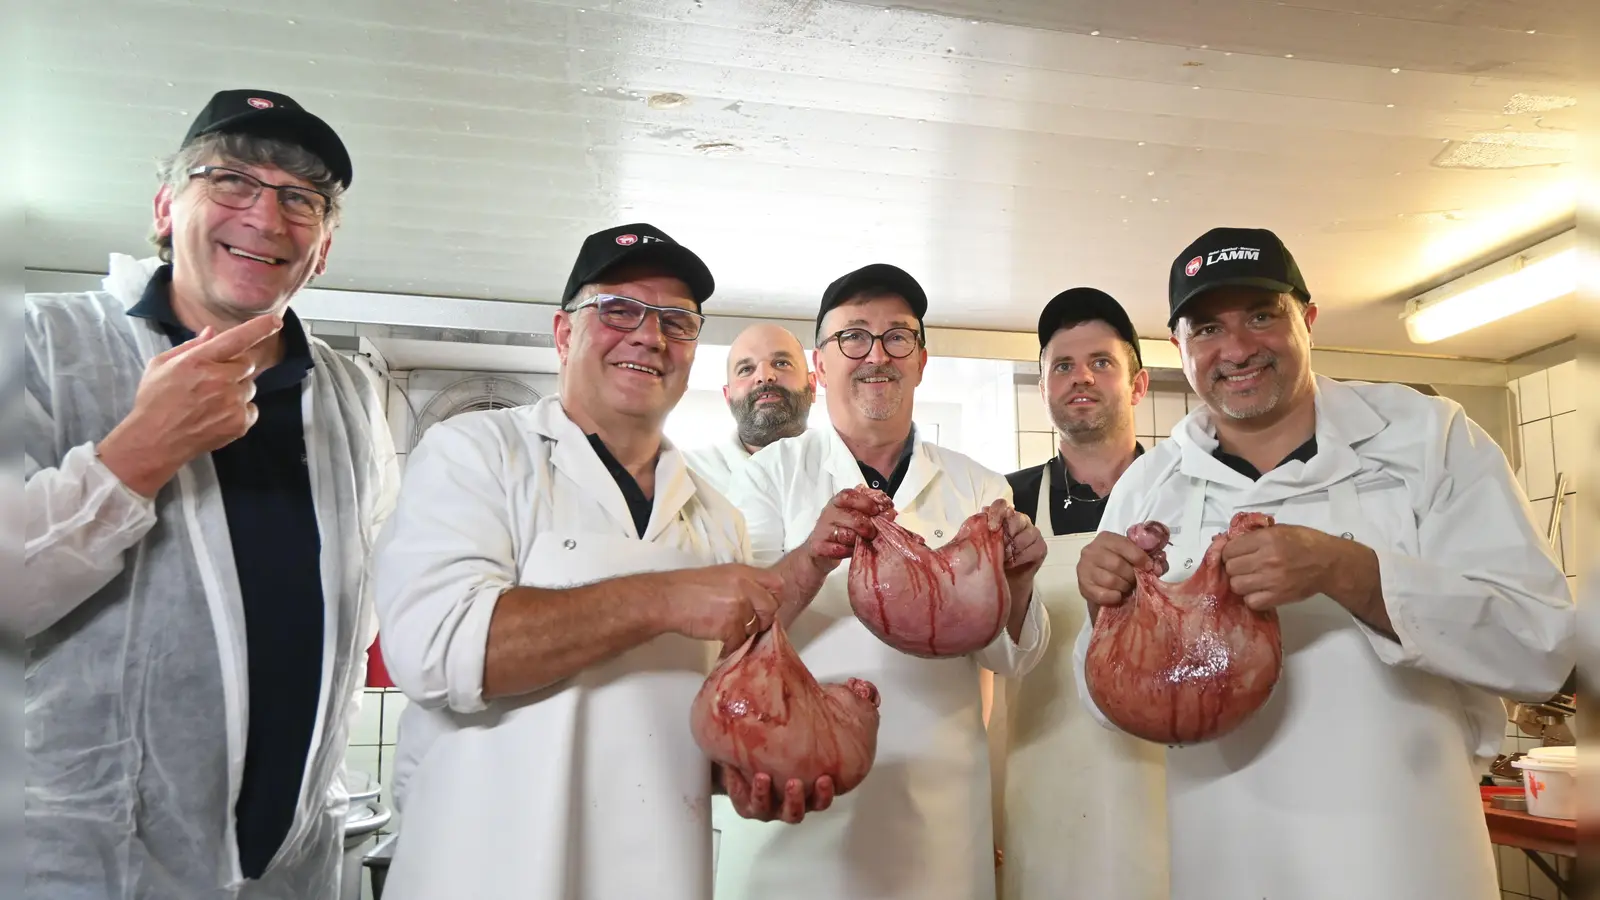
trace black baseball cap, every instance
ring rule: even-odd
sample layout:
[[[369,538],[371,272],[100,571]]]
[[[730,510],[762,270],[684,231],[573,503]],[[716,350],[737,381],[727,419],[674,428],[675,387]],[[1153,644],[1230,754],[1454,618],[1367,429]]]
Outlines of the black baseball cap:
[[[907,301],[920,326],[926,314],[928,303],[925,291],[909,273],[891,264],[875,263],[863,267],[838,278],[827,287],[823,294],[816,320],[816,329],[819,337],[823,318],[829,311],[866,290],[875,289],[891,292],[899,295]]]
[[[1124,308],[1109,293],[1090,287],[1075,287],[1059,293],[1043,308],[1038,325],[1038,337],[1041,352],[1058,331],[1091,321],[1101,321],[1110,326],[1121,338],[1132,346],[1137,364],[1142,368],[1142,358],[1137,334]]]
[[[1217,287],[1233,285],[1257,287],[1293,295],[1303,303],[1310,303],[1310,297],[1297,263],[1281,240],[1271,231],[1264,229],[1218,227],[1207,232],[1187,247],[1173,262],[1169,278],[1169,328],[1174,326],[1185,305],[1204,292]]]
[[[278,140],[304,148],[322,161],[340,184],[347,190],[353,178],[353,167],[345,146],[332,128],[321,119],[305,110],[290,97],[276,92],[250,89],[224,90],[215,94],[193,121],[180,147],[186,147],[197,138],[211,133],[237,133]]]
[[[683,281],[688,286],[698,308],[714,292],[715,284],[710,270],[698,256],[656,227],[642,222],[610,228],[590,235],[583,242],[561,299],[563,308],[573,299],[584,285],[596,282],[607,272],[623,264],[645,264],[658,267]]]

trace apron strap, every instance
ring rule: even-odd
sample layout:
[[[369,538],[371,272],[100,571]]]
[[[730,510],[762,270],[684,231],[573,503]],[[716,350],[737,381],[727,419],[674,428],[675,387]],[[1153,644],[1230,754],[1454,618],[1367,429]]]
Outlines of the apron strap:
[[[1054,530],[1054,511],[1050,500],[1052,460],[1044,465],[1036,506],[1036,510],[1042,511],[1042,515],[1037,517],[1043,521],[1036,521],[1035,526],[1039,528],[1042,534],[1047,538],[1059,536]]]

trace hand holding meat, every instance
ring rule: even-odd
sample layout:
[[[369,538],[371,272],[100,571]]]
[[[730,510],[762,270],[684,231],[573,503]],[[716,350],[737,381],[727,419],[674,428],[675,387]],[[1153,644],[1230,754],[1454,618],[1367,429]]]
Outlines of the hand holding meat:
[[[1171,745],[1210,741],[1235,729],[1267,701],[1282,671],[1283,650],[1277,612],[1251,610],[1233,589],[1223,563],[1228,544],[1274,526],[1271,517],[1258,513],[1235,514],[1228,530],[1213,539],[1194,575],[1180,584],[1162,582],[1167,566],[1163,548],[1169,535],[1165,526],[1153,521],[1129,528],[1129,544],[1146,555],[1147,563],[1134,571],[1136,586],[1129,601],[1102,607],[1094,625],[1085,663],[1085,686],[1098,709],[1120,729],[1146,740]],[[1086,572],[1080,563],[1080,580],[1106,594],[1116,593],[1119,563],[1129,563],[1127,547],[1107,539],[1097,563]]]
[[[1002,500],[996,500],[988,509],[1001,517],[1006,538],[1005,549],[1005,570],[1011,589],[1011,595],[1014,599],[1028,597],[1031,589],[1033,577],[1046,559],[1047,545],[1042,534],[1030,518],[1011,507]]]
[[[191,340],[151,358],[141,378],[131,412],[98,445],[99,455],[106,466],[135,492],[151,497],[184,465],[200,455],[221,448],[243,436],[254,425],[259,413],[254,403],[256,367],[250,357],[255,347],[280,332],[282,321],[274,316],[262,316],[217,334],[209,326]]]
[[[883,492],[863,487],[854,487],[839,492],[823,510],[805,545],[816,563],[830,571],[841,560],[850,557],[859,541],[871,540],[878,534],[872,517],[893,513],[893,501]]]
[[[820,776],[807,790],[807,785],[798,778],[789,779],[780,794],[776,794],[771,776],[763,772],[748,780],[737,768],[719,764],[716,768],[717,776],[734,809],[741,817],[759,821],[770,821],[777,819],[793,825],[801,821],[807,813],[824,811],[831,805],[834,795],[832,776]]]
[[[723,642],[725,654],[750,636],[770,626],[775,618],[783,584],[781,576],[770,570],[737,564],[680,570],[655,576],[666,583],[666,611],[672,631],[694,639]]]
[[[1137,533],[1140,540],[1110,532],[1100,532],[1082,549],[1076,568],[1079,592],[1091,605],[1103,607],[1116,606],[1127,600],[1137,584],[1137,573],[1155,564],[1154,554],[1159,554],[1168,537],[1167,530],[1158,523],[1147,523],[1130,529],[1130,535]],[[1163,554],[1159,561],[1158,574],[1164,574],[1167,568]],[[1150,525],[1156,525],[1160,530],[1151,529]]]
[[[878,536],[858,544],[850,566],[848,592],[855,616],[879,639],[904,653],[927,658],[944,658],[969,654],[991,643],[1007,624],[1013,600],[1006,565],[1008,506],[1001,500],[965,519],[956,536],[937,550],[930,549],[923,538],[899,525],[887,513],[874,518]],[[1025,559],[1022,566],[1035,565]]]
[[[698,746],[719,768],[719,776],[737,812],[748,818],[769,819],[776,815],[787,822],[798,822],[805,812],[826,809],[834,797],[854,789],[867,775],[875,756],[879,718],[879,693],[872,683],[854,677],[845,684],[818,684],[793,648],[780,624],[752,637],[715,667],[698,694],[691,708],[691,729]],[[776,785],[784,786],[781,810],[772,795]]]
[[[1222,557],[1231,588],[1251,609],[1262,611],[1301,601],[1325,591],[1333,580],[1333,572],[1342,556],[1341,551],[1348,542],[1318,530],[1300,526],[1275,524],[1270,527],[1238,535],[1223,546]]]

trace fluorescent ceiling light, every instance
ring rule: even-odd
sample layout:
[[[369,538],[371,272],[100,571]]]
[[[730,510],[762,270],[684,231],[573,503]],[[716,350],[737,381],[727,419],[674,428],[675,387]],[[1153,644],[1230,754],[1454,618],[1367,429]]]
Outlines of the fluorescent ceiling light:
[[[1579,273],[1579,251],[1574,240],[1574,232],[1570,230],[1534,247],[1465,276],[1410,300],[1402,317],[1413,343],[1426,344],[1449,338],[1575,292]]]

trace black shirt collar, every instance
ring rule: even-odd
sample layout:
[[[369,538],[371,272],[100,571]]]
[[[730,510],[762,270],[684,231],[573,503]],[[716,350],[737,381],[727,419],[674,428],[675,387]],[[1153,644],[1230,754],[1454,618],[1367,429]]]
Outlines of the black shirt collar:
[[[1263,474],[1252,464],[1243,458],[1223,451],[1219,445],[1211,454],[1219,461],[1243,475],[1253,480],[1259,480]],[[1278,466],[1293,461],[1309,462],[1317,453],[1317,441],[1314,435],[1279,462]]]
[[[1065,466],[1063,459],[1059,452],[1049,461],[1052,492],[1064,491],[1065,495],[1081,500],[1099,499],[1092,487],[1076,481]],[[1137,442],[1132,459],[1138,459],[1146,451],[1141,442]]]
[[[303,327],[294,312],[286,307],[283,312],[284,355],[279,363],[256,377],[257,393],[265,393],[300,383],[315,365]],[[158,268],[148,283],[139,301],[128,310],[128,315],[156,322],[175,346],[193,339],[196,335],[178,320],[171,303],[171,264]]]
[[[903,446],[892,473],[886,477],[868,465],[858,460],[858,466],[863,478],[868,486],[882,491],[892,498],[896,494],[908,471],[915,439],[915,426],[914,424]]]

